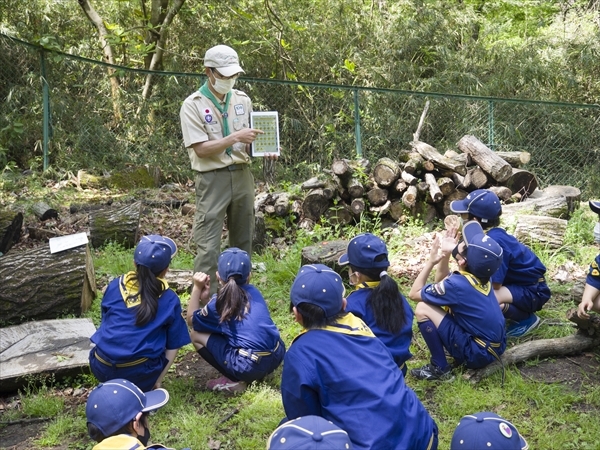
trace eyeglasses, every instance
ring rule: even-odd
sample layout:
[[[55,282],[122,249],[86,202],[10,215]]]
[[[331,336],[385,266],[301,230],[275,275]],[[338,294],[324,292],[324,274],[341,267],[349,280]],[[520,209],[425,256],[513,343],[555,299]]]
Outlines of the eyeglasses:
[[[239,76],[239,74],[235,74],[231,76],[227,77],[226,77],[219,73],[216,69],[212,68],[211,67],[211,71],[215,76],[215,77],[222,80],[226,80],[237,79]]]

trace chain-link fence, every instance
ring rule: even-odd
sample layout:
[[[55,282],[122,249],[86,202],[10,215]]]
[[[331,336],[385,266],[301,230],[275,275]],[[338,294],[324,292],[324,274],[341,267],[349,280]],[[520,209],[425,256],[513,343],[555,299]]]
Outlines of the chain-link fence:
[[[525,168],[536,174],[541,185],[562,184],[580,187],[584,198],[600,197],[600,106],[512,100],[270,80],[241,78],[236,85],[252,98],[255,110],[275,110],[279,112],[282,155],[277,166],[277,180],[300,181],[329,166],[335,158],[353,158],[359,155],[372,161],[384,156],[394,158],[403,150],[408,150],[426,101],[430,101],[429,113],[419,138],[441,151],[456,150],[456,144],[465,134],[473,135],[496,151],[528,151],[532,159]],[[114,66],[70,55],[53,52],[0,35],[0,164],[15,160],[19,166],[48,165],[64,170],[111,168],[132,164],[147,164],[161,167],[164,174],[178,179],[192,177],[187,152],[183,147],[179,119],[181,102],[205,80],[201,74],[151,72]],[[152,78],[152,93],[144,99],[142,93],[148,76]]]

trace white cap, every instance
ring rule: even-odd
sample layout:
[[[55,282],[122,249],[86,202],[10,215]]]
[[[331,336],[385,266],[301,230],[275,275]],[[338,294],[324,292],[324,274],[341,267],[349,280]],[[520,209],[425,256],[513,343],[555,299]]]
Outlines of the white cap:
[[[229,77],[239,73],[244,73],[244,71],[239,64],[239,60],[237,52],[231,47],[224,45],[217,45],[207,50],[204,59],[204,66],[208,68],[213,68],[217,69],[219,73],[225,77]]]

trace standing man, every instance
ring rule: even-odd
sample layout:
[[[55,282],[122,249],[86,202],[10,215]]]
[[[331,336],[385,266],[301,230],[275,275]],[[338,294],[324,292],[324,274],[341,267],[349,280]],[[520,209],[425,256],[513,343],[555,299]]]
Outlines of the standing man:
[[[226,215],[229,234],[229,245],[243,250],[251,255],[254,229],[254,181],[250,168],[250,147],[260,130],[250,128],[251,100],[246,94],[233,88],[238,76],[243,72],[236,51],[225,45],[218,45],[207,50],[204,59],[205,72],[208,79],[198,90],[185,99],[180,111],[180,117],[184,142],[189,154],[192,169],[196,172],[195,181],[196,209],[194,220],[193,235],[197,248],[193,271],[208,273],[212,281],[211,294],[217,291],[216,263],[221,250],[220,246],[223,224]]]

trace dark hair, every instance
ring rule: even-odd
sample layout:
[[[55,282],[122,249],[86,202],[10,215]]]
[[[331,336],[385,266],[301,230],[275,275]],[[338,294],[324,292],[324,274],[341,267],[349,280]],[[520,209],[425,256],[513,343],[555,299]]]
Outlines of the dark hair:
[[[136,325],[141,326],[145,325],[155,318],[158,307],[158,300],[164,289],[164,285],[149,268],[138,264],[136,267],[136,277],[138,284],[139,292],[128,298],[133,298],[139,294],[140,303],[136,308]]]
[[[472,220],[476,220],[480,223],[481,227],[485,230],[490,228],[497,227],[500,225],[500,217],[502,214],[502,210],[499,215],[495,219],[491,219],[486,222],[481,221],[481,218],[475,216],[470,213],[469,214],[469,221]]]
[[[249,302],[250,299],[246,291],[239,286],[236,282],[236,279],[240,279],[242,275],[237,275],[229,278],[219,290],[217,294],[216,309],[220,316],[220,323],[225,322],[231,319],[243,320],[246,314],[246,309],[250,307]]]
[[[91,439],[99,443],[109,437],[104,435],[97,426],[89,422],[88,421],[87,426],[89,435]],[[111,434],[112,437],[117,435],[124,434],[130,435],[133,431],[133,427],[132,420],[118,430]]]
[[[380,281],[379,285],[373,289],[367,301],[371,305],[374,315],[376,325],[380,328],[393,334],[397,334],[406,323],[406,316],[402,298],[396,281],[388,275],[380,278],[381,269],[365,269],[357,268],[351,265],[351,270],[354,272],[358,271],[371,281]]]
[[[329,325],[336,324],[337,320],[347,314],[346,312],[342,310],[337,314],[331,317],[327,318],[323,309],[319,306],[311,303],[304,302],[297,305],[295,305],[298,312],[302,317],[302,324],[305,329],[323,328]],[[293,303],[290,303],[290,311],[294,307]]]

